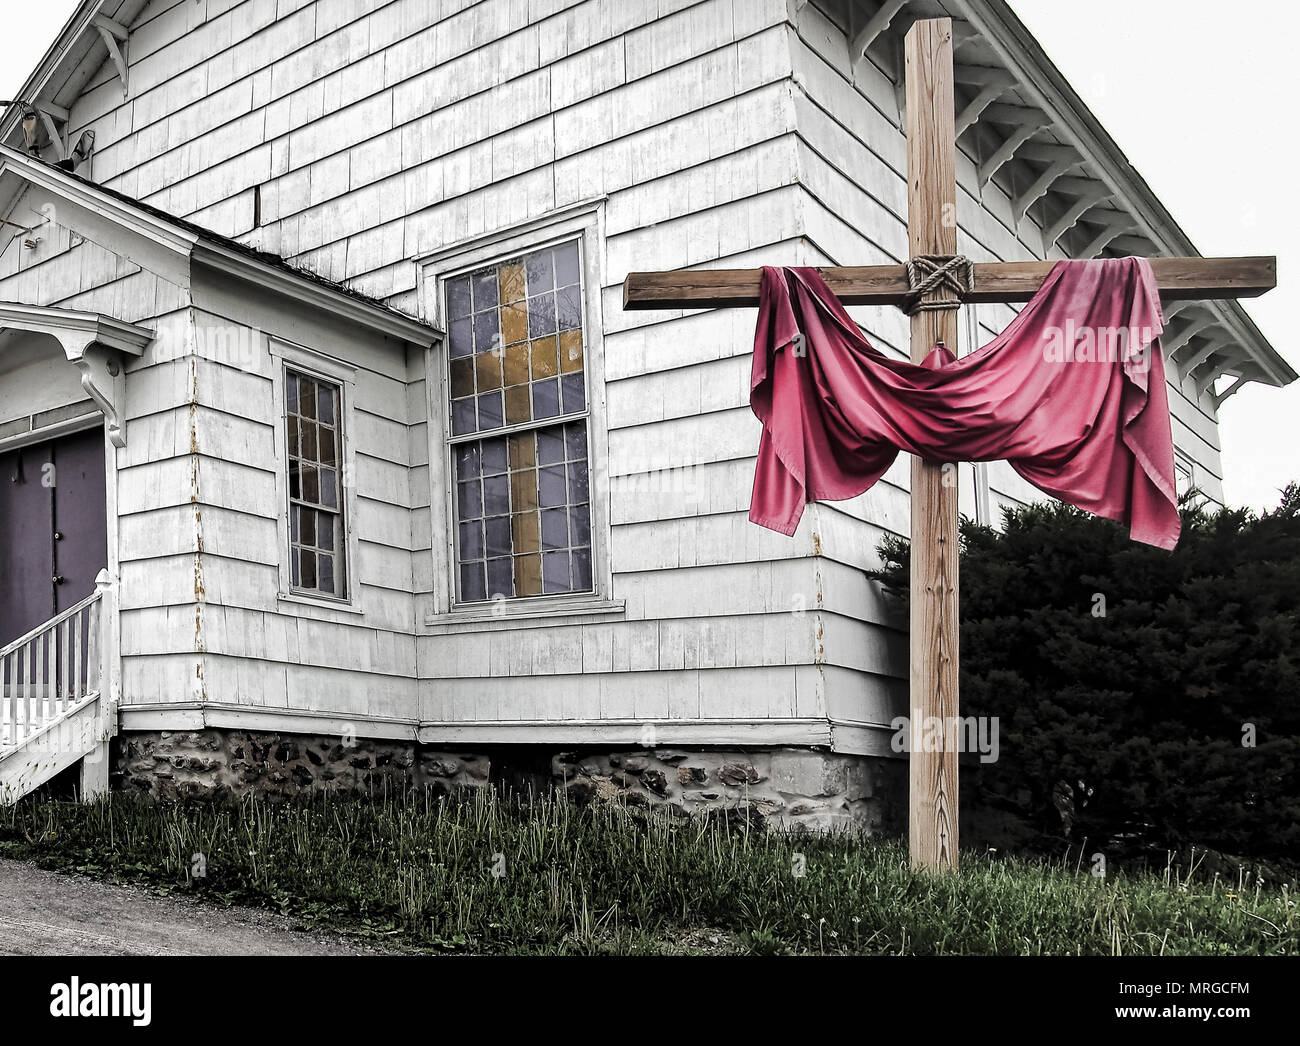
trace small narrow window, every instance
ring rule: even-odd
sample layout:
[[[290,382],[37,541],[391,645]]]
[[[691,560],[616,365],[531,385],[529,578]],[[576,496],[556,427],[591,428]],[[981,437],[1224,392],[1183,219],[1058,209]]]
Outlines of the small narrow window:
[[[454,472],[458,595],[461,603],[593,591],[587,387],[584,363],[583,298],[579,244],[576,240],[519,256],[449,280],[445,286],[449,333],[450,449]]]
[[[290,529],[290,572],[294,592],[341,599],[346,598],[345,540],[342,475],[341,385],[288,368],[285,375],[285,403]]]

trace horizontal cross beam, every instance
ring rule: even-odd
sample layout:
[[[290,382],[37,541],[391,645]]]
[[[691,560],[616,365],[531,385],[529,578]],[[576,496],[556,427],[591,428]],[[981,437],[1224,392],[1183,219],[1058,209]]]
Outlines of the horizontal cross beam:
[[[632,310],[688,308],[756,307],[759,303],[761,269],[717,269],[629,273],[624,283],[624,309]],[[1276,287],[1276,257],[1207,258],[1150,258],[1150,263],[1163,300],[1214,300],[1256,297]],[[905,265],[859,267],[826,267],[817,269],[827,284],[845,305],[898,304],[909,290]],[[1055,265],[1052,261],[977,263],[973,266],[973,292],[961,296],[970,303],[1019,302],[1031,300]]]

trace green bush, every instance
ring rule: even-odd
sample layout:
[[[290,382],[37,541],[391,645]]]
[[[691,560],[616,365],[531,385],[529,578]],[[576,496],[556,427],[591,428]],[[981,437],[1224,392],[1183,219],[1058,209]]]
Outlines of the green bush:
[[[961,714],[999,717],[999,761],[962,767],[963,844],[996,841],[1042,850],[1082,842],[1120,856],[1199,846],[1227,854],[1292,863],[1300,858],[1300,486],[1291,484],[1277,509],[1260,515],[1237,509],[1206,511],[1183,499],[1181,541],[1172,553],[1129,541],[1126,528],[1057,503],[1005,511],[1001,531],[962,521],[961,582]],[[870,574],[905,601],[909,557],[906,542],[891,538],[880,546],[885,567]]]

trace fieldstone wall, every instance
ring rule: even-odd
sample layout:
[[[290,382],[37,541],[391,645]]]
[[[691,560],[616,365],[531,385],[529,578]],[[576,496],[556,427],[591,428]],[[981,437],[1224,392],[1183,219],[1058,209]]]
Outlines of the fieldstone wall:
[[[606,753],[563,753],[552,760],[554,782],[578,803],[619,802],[683,816],[714,810],[773,827],[800,827],[814,832],[853,827],[875,833],[894,833],[906,827],[906,762],[794,748],[750,751],[700,750],[656,748],[638,751]]]
[[[163,799],[187,798],[259,791],[283,795],[317,791],[343,792],[370,795],[403,791],[415,785],[444,793],[488,784],[490,761],[480,754],[465,755],[403,741],[383,741],[214,729],[198,731],[134,732],[118,736],[114,751],[112,786],[140,790]]]
[[[851,826],[882,834],[905,828],[906,762],[793,748],[757,750],[658,748],[630,751],[571,751],[553,755],[549,768],[549,782],[579,804],[609,802],[680,817],[714,811],[755,824],[823,831]],[[466,753],[403,741],[383,741],[217,729],[196,731],[149,731],[120,734],[114,744],[112,781],[115,788],[139,790],[161,799],[192,798],[262,792],[286,796],[319,791],[372,795],[427,788],[443,794],[519,779],[509,751]]]

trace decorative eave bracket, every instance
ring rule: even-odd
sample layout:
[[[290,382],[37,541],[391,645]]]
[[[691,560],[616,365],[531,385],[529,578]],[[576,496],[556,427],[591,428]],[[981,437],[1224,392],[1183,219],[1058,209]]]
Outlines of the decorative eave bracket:
[[[105,44],[110,58],[113,62],[122,85],[123,98],[128,98],[128,68],[123,51],[129,38],[129,32],[127,28],[116,21],[101,14],[95,17],[92,24]]]
[[[122,409],[125,402],[125,357],[140,357],[154,337],[153,330],[98,314],[0,302],[0,329],[19,329],[48,335],[58,341],[66,357],[79,370],[82,387],[104,416],[107,436],[116,448],[125,448],[126,440]]]

